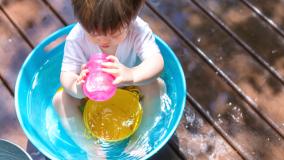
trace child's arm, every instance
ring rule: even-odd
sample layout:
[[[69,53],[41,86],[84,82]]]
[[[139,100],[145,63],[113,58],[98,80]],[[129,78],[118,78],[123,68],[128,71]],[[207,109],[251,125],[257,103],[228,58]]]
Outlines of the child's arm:
[[[150,58],[145,59],[142,63],[135,67],[130,70],[132,70],[133,78],[133,84],[136,85],[143,85],[148,83],[157,78],[164,67],[164,62],[161,54],[152,54],[154,55]]]
[[[88,72],[88,71],[85,67],[85,65],[83,65],[82,68],[80,75],[75,74],[77,73],[69,72],[61,72],[60,79],[62,85],[65,91],[70,95],[76,98],[80,99],[85,98],[85,94],[84,96],[82,89],[82,85],[85,81],[85,78]]]
[[[71,39],[75,36],[76,37],[78,33],[74,34],[75,33],[71,34],[71,38],[65,38],[67,39],[65,43],[64,54],[61,70],[60,81],[64,89],[67,93],[73,97],[78,98],[80,99],[85,97],[83,94],[81,87],[83,82],[81,81],[85,75],[84,75],[86,71],[84,71],[85,67],[83,59],[84,55],[79,43],[80,43],[73,39]],[[77,25],[73,28],[78,31],[78,25]],[[77,73],[80,72],[80,74]],[[80,67],[81,64],[81,69]]]

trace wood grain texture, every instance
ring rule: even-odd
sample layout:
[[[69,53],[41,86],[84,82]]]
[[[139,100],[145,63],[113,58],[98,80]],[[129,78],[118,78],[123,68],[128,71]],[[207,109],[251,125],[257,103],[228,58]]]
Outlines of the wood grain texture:
[[[24,40],[18,33],[17,31],[9,21],[5,15],[0,10],[0,34],[1,32],[0,41],[0,74],[7,82],[10,87],[13,91],[15,86],[17,75],[24,60],[31,50],[29,46]]]
[[[14,91],[16,79],[21,66],[25,59],[31,51],[33,47],[48,35],[63,26],[42,1],[36,1],[30,0],[22,1],[14,0],[8,1],[2,0],[0,3],[1,7],[0,14],[0,30],[1,34],[0,39],[0,75],[7,83],[9,87]],[[1,91],[4,95],[0,97],[1,103],[1,113],[0,117],[1,119],[0,123],[1,128],[0,133],[0,138],[8,139],[15,143],[19,144],[22,148],[26,149],[27,139],[22,131],[16,116],[15,111],[14,100],[12,96],[7,96],[9,93],[6,87],[1,82]],[[33,46],[29,45],[30,42]]]
[[[76,19],[74,15],[73,10],[71,3],[71,0],[44,0],[47,4],[51,6],[55,11],[57,13],[61,16],[66,23],[70,24],[76,22]]]
[[[218,78],[218,73],[211,72],[207,65],[197,60],[193,54],[188,55],[189,58],[180,58],[183,62],[186,75],[188,75],[188,91],[201,105],[203,110],[207,112],[207,116],[213,120],[216,126],[220,127],[233,143],[233,145],[245,158],[252,159],[264,158],[281,159],[281,153],[283,149],[283,139],[260,117],[248,105],[232,88],[227,86],[222,79]],[[258,72],[264,70],[257,64],[253,58],[246,57],[246,55],[241,53],[245,51],[235,43],[226,33],[218,28],[216,24],[208,19],[204,14],[189,1],[184,0],[178,3],[170,1],[150,1],[151,4],[169,21],[176,26],[183,35],[201,49],[211,59],[209,62],[219,66],[226,75],[233,79],[242,81],[253,89],[255,88],[243,78],[238,76],[250,75],[241,72],[253,72],[256,68]],[[279,151],[275,150],[274,143],[280,144]],[[239,60],[235,60],[234,56],[244,56]],[[258,78],[265,80],[267,75],[262,76]],[[266,84],[262,82],[259,84]],[[283,102],[279,99],[281,103]]]
[[[284,9],[283,11],[284,5],[284,1],[282,0],[268,0],[270,1],[264,0],[246,0],[249,2],[258,10],[264,14],[266,16],[284,31]]]
[[[9,21],[2,11],[0,11],[0,34],[1,32],[0,41],[0,74],[3,79],[5,79],[8,84],[9,88],[15,89],[14,87],[17,75],[23,61],[31,49],[28,45],[17,32],[16,30]],[[1,80],[0,82],[0,89],[1,93],[0,100],[0,138],[8,140],[19,145],[23,148],[26,148],[27,139],[22,130],[17,119],[15,110],[14,99],[7,89],[7,85],[6,87]]]
[[[220,18],[225,25],[226,25],[236,34],[248,45],[259,55],[271,66],[275,68],[282,76],[283,79],[284,75],[284,38],[276,32],[266,23],[257,16],[255,15],[253,11],[248,8],[242,3],[239,1],[214,0],[213,0],[202,0],[198,2],[206,8],[211,11]]]
[[[63,25],[41,0],[3,0],[1,1],[1,5],[4,10],[29,40],[30,40],[33,46],[37,45],[39,42],[52,33],[63,26]]]
[[[195,109],[191,105],[186,105],[184,114],[182,119],[175,134],[177,139],[174,143],[187,159],[197,159],[202,158],[204,159],[212,157],[223,159],[230,157],[232,159],[241,159],[234,149],[217,133],[203,117],[199,115]],[[201,79],[204,77],[193,77],[191,73],[192,69],[198,72],[196,67],[200,65],[208,65],[196,57],[192,57],[193,51],[180,40],[178,36],[175,35],[173,31],[168,28],[157,16],[146,7],[141,11],[141,17],[148,22],[150,26],[153,30],[155,34],[159,36],[169,44],[176,54],[181,62],[185,73],[188,89],[189,91],[194,92],[200,92],[198,88],[191,90],[189,88],[191,85],[192,81],[205,81]],[[204,100],[208,101],[205,96]],[[206,134],[207,131],[211,133]],[[198,124],[199,121],[202,124]]]
[[[0,100],[0,129],[0,139],[2,139],[10,141],[16,144],[25,149],[27,144],[27,139],[22,130],[18,121],[15,110],[14,104],[14,100],[13,98],[8,91],[1,81],[0,82],[0,89],[1,93]]]
[[[234,71],[232,78],[243,90],[255,103],[259,111],[269,118],[271,122],[275,124],[280,132],[284,135],[284,130],[283,126],[284,118],[284,108],[278,106],[284,106],[284,86],[279,82],[268,72],[253,60],[256,61],[251,57],[243,55],[248,55],[243,51],[236,51],[231,48],[231,50],[226,52],[228,56],[223,60],[232,66],[230,67],[225,66],[226,69],[230,68],[230,71]],[[241,6],[235,5],[236,9],[228,8],[228,12],[232,12],[236,11],[237,16],[235,18],[236,22],[238,17],[250,17],[246,14],[252,14],[251,11],[245,10],[244,7],[237,2],[235,3]],[[254,39],[250,40],[257,44],[253,44],[262,48],[271,46],[269,43],[257,43],[262,40],[255,41]],[[270,30],[268,33],[260,30],[256,30],[254,34],[260,36],[269,37],[265,35],[272,33],[274,31]],[[256,24],[263,25],[262,28],[269,28],[268,24],[258,22],[260,23],[253,23]],[[245,24],[237,24],[237,26],[252,26]],[[277,41],[271,39],[267,41],[269,41],[272,43],[277,43]],[[284,42],[281,46],[281,41],[279,47],[280,45],[284,50]],[[228,6],[230,5],[224,2],[224,5]],[[211,4],[217,1],[210,1]],[[217,36],[221,37],[217,32]],[[241,33],[246,35],[246,32]],[[255,37],[255,39],[259,39],[260,38]],[[280,57],[277,59],[281,61]],[[237,12],[241,10],[241,13]],[[231,17],[226,19],[232,19]],[[260,39],[266,39],[265,37]],[[234,24],[231,25],[234,27]],[[206,2],[200,1],[204,3]]]
[[[283,135],[283,126],[284,116],[283,107],[278,106],[284,106],[284,89],[282,84],[267,71],[237,43],[219,27],[207,17],[193,4],[184,0],[181,6],[173,7],[177,9],[172,9],[165,7],[166,5],[170,6],[176,5],[171,2],[163,2],[167,4],[158,6],[162,13],[169,13],[165,16],[173,23],[176,24],[180,31],[198,47],[211,59],[213,63],[221,69],[237,86],[244,94],[245,98],[251,101],[251,105],[269,120]],[[174,12],[179,12],[180,20],[189,27],[185,27],[178,22],[174,17]]]

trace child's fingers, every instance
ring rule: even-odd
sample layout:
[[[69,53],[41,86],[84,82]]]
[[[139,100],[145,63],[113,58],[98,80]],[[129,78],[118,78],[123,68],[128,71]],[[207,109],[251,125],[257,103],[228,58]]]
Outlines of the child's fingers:
[[[81,79],[83,80],[79,81],[79,84],[81,84],[85,83],[85,80]]]
[[[78,82],[77,81],[77,85],[81,85],[85,83],[85,81],[83,80]]]
[[[81,79],[85,79],[85,78],[87,74],[87,72],[83,72],[80,77]]]
[[[78,83],[83,80],[82,76],[79,76],[77,80],[77,84]]]
[[[102,71],[107,73],[115,75],[118,74],[119,70],[118,72],[118,69],[112,69],[106,68],[102,68]]]
[[[86,69],[81,70],[84,72],[89,72],[89,69],[86,68]]]
[[[102,66],[109,68],[118,68],[118,64],[111,62],[104,62],[103,61]]]
[[[121,83],[122,82],[122,78],[120,76],[116,78],[112,83],[113,85],[117,85]]]
[[[81,70],[83,70],[87,69],[87,65],[85,64],[84,63],[81,67]]]
[[[76,81],[77,84],[79,85],[85,83],[85,80],[80,78],[79,77]]]
[[[112,55],[109,55],[106,59],[110,60],[116,63],[120,63],[119,62],[118,58]]]
[[[84,78],[89,74],[89,70],[82,70],[80,74],[80,77]]]
[[[87,69],[83,69],[80,74],[87,73],[89,73],[89,70]]]
[[[78,79],[78,81],[85,80],[86,77],[89,72],[88,70],[82,70],[82,71],[79,76]]]

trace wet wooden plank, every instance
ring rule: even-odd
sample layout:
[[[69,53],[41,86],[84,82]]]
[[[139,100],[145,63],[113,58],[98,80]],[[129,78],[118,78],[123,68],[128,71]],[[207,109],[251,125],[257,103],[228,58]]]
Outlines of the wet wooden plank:
[[[281,36],[266,23],[258,17],[255,13],[245,6],[242,2],[238,1],[214,0],[202,0],[197,2],[211,11],[219,17],[223,22],[258,54],[267,62],[279,72],[283,80],[284,74],[284,38]]]
[[[245,99],[249,102],[249,104],[259,112],[263,116],[283,135],[284,133],[283,127],[284,117],[283,107],[278,106],[284,106],[283,96],[284,98],[284,90],[283,85],[267,71],[249,55],[248,55],[246,51],[212,21],[205,16],[202,12],[191,3],[183,1],[181,7],[175,9],[171,9],[171,13],[166,15],[171,21],[172,23],[177,24],[177,28],[197,46],[205,52],[209,54],[206,55],[236,84],[236,90],[241,90]],[[184,24],[180,24],[174,17],[174,13],[181,12],[176,14],[179,14]],[[161,5],[157,7],[165,13],[170,12]],[[166,5],[175,5],[170,2]],[[183,26],[187,24],[188,28]]]
[[[283,125],[284,119],[284,108],[278,106],[284,106],[284,100],[283,102],[284,94],[284,86],[280,83],[272,76],[260,66],[254,62],[252,58],[247,56],[242,56],[246,54],[242,51],[240,51],[244,54],[239,54],[238,51],[232,50],[230,46],[230,51],[231,55],[228,55],[226,61],[232,63],[230,67],[225,66],[224,68],[231,68],[230,71],[235,70],[234,76],[230,76],[241,88],[244,92],[254,100],[257,108],[281,133],[284,136],[284,129]],[[215,36],[222,37],[218,33],[214,33]],[[245,71],[242,66],[246,67]],[[213,3],[217,1],[209,1]],[[282,48],[284,48],[284,44],[283,42]],[[265,36],[264,34],[259,36]],[[233,42],[228,44],[234,44]],[[226,5],[225,1],[223,4]]]
[[[17,75],[23,62],[25,58],[31,50],[29,46],[24,40],[17,32],[17,31],[12,25],[2,11],[0,11],[0,34],[1,32],[0,39],[0,57],[1,61],[0,66],[0,74],[2,77],[8,83],[9,89],[10,87],[13,92],[16,81]]]
[[[3,139],[8,140],[16,144],[25,149],[27,144],[27,139],[22,130],[18,121],[15,110],[14,101],[13,97],[12,96],[8,91],[6,87],[4,86],[2,81],[0,81],[0,89],[1,93],[0,100],[0,129],[0,139]]]
[[[170,160],[182,160],[172,149],[170,146],[170,145],[167,144],[165,145],[155,154],[151,157],[150,156],[149,160],[159,160],[163,159]]]
[[[198,158],[203,157],[214,157],[223,158],[240,159],[239,155],[233,150],[230,146],[203,118],[199,116],[193,117],[194,120],[202,121],[202,125],[195,126],[194,124],[190,124],[186,121],[189,117],[186,118],[186,114],[183,117],[182,123],[179,127],[176,133],[177,141],[172,142],[178,147],[179,151],[183,153],[186,159]],[[144,8],[141,14],[141,16],[149,22],[155,33],[160,36],[169,43],[175,44],[178,38],[174,35],[175,34],[168,29],[162,21],[153,14],[148,8]],[[195,133],[190,133],[186,128],[199,128],[191,130],[199,130],[193,132]],[[179,46],[175,46],[175,49],[180,51],[184,50]],[[193,146],[190,144],[194,144],[204,146],[204,148],[198,148],[198,146]],[[214,142],[208,141],[204,141],[204,139],[210,140],[209,139],[214,137]],[[192,107],[186,111],[195,112]],[[55,7],[61,5],[52,3],[55,5],[54,8],[59,9]],[[204,133],[207,131],[210,131],[210,135]],[[62,2],[56,1],[59,3],[64,3]],[[191,138],[194,137],[194,140]],[[66,14],[67,16],[70,14]]]
[[[62,1],[54,0],[43,0],[54,9],[54,11],[60,15],[66,23],[70,24],[76,22],[76,19],[74,15],[73,10],[71,3],[71,0],[60,0]]]
[[[208,121],[203,118],[191,105],[187,103],[184,113],[183,117],[175,133],[176,140],[174,143],[184,155],[188,159],[229,159],[238,160],[242,158],[220,135],[211,125]]]
[[[281,25],[279,28],[279,24],[275,23],[272,18],[270,15],[270,17],[263,13],[262,9],[260,9],[252,3],[250,1],[246,0],[242,0],[240,1],[244,3],[244,5],[245,5],[249,8],[257,15],[266,23],[272,28],[276,31],[274,32],[276,32],[283,37],[284,37],[284,31],[281,27]],[[277,2],[273,2],[273,5],[277,4]],[[281,8],[279,7],[277,6],[277,8]],[[275,12],[278,13],[280,12]]]
[[[42,39],[46,37],[50,34],[55,31],[59,28],[63,26],[63,25],[41,0],[2,0],[0,4],[4,10],[19,28],[23,33],[25,36],[32,44],[34,46],[39,43]]]
[[[0,65],[0,76],[6,81],[8,86],[13,93],[18,72],[20,69],[21,65],[31,50],[29,44],[21,36],[16,29],[7,18],[1,10],[0,13],[0,59],[2,59]],[[23,132],[16,116],[15,110],[14,99],[7,89],[7,86],[2,85],[4,84],[0,80],[0,89],[1,93],[0,102],[0,127],[1,125],[0,133],[0,138],[9,140],[19,145],[23,148],[26,149],[28,139]]]
[[[59,28],[63,26],[63,25],[41,1],[26,0],[20,1],[14,0],[12,1],[0,1],[1,7],[6,14],[5,16],[1,9],[0,15],[1,19],[0,31],[1,29],[0,54],[1,58],[6,60],[1,62],[0,73],[7,82],[10,87],[14,92],[14,89],[16,78],[22,64],[26,57],[30,52],[32,48],[44,38]],[[9,132],[12,137],[13,135],[10,130],[16,129],[11,125]],[[18,137],[13,139],[19,139],[25,137],[24,135],[18,135]],[[7,19],[8,16],[14,25],[13,27]],[[13,106],[15,109],[13,98],[10,107]],[[15,121],[11,119],[8,124]],[[15,28],[15,26],[18,30],[18,33]],[[26,147],[26,144],[22,147]],[[14,131],[17,133],[17,130]],[[20,125],[18,129],[20,129]]]
[[[190,62],[194,67],[186,70],[187,74],[189,74],[188,85],[188,89],[193,97],[200,103],[202,112],[205,112],[207,117],[212,120],[214,125],[220,129],[220,130],[228,139],[232,144],[242,155],[245,159],[282,159],[284,148],[284,140],[261,118],[238,96],[231,88],[207,66],[201,63],[194,64]]]
[[[284,105],[284,103],[282,100],[283,94],[283,86],[257,63],[255,62],[253,58],[246,54],[247,53],[217,26],[211,21],[206,18],[193,4],[189,3],[190,8],[186,7],[180,8],[181,10],[185,10],[180,14],[199,15],[195,17],[196,21],[203,19],[203,23],[199,24],[200,27],[194,26],[194,19],[190,19],[182,18],[184,21],[188,21],[188,28],[180,28],[182,32],[192,40],[200,48],[207,53],[208,57],[219,67],[254,101],[255,107],[260,108],[261,112],[269,117],[273,122],[277,123],[278,129],[282,131],[282,123],[284,119],[280,118],[284,116],[283,110],[277,105]],[[177,23],[173,17],[169,17],[173,23]]]
[[[213,157],[223,159],[241,159],[234,149],[221,137],[203,117],[201,117],[193,107],[187,104],[185,108],[185,111],[182,119],[175,134],[177,140],[173,142],[175,146],[177,146],[179,150],[183,154],[186,159],[197,159],[202,158],[207,159]],[[168,43],[178,56],[182,63],[185,73],[186,79],[190,84],[191,78],[190,80],[191,74],[187,71],[192,64],[195,65],[197,58],[192,58],[191,54],[188,54],[194,52],[180,40],[162,21],[149,10],[149,8],[145,7],[140,14],[142,18],[146,20],[155,33]],[[209,141],[210,138],[213,141]],[[206,65],[203,61],[204,65]]]
[[[180,58],[183,62],[184,67],[188,83],[188,90],[193,97],[201,104],[201,110],[206,113],[207,118],[213,120],[214,124],[224,135],[228,137],[234,147],[247,159],[281,159],[284,148],[283,140],[263,119],[258,116],[238,94],[230,87],[214,72],[205,64],[199,61],[190,54],[188,58]],[[237,77],[242,72],[246,71],[250,68],[255,71],[264,71],[253,59],[245,57],[230,63],[232,66],[229,65],[233,55],[241,54],[241,57],[247,54],[243,54],[244,50],[233,42],[221,29],[221,31],[206,19],[206,17],[200,12],[188,1],[179,2],[165,1],[149,1],[153,6],[171,22],[192,42],[198,46],[201,51],[205,50],[208,56],[213,59],[208,63],[219,63],[218,66],[223,67],[223,71],[232,78]],[[242,61],[247,61],[243,64],[253,64],[241,69]],[[278,143],[280,147],[275,149],[274,143]],[[250,86],[248,82],[244,79],[243,83]],[[224,55],[218,57],[219,52]],[[229,54],[232,57],[225,57]],[[215,54],[215,58],[210,57]],[[253,74],[253,77],[259,75]],[[191,52],[188,53],[196,54]]]
[[[264,0],[241,0],[246,3],[244,4],[249,4],[257,10],[262,14],[268,18],[275,24],[283,31],[284,31],[284,9],[283,11],[284,5],[284,1],[282,0],[268,0],[270,1]]]
[[[207,66],[199,62],[195,62],[195,65],[192,61],[185,64],[192,64],[185,72],[189,75],[188,82],[188,89],[190,93],[202,106],[201,110],[206,112],[208,118],[212,120],[215,126],[219,128],[237,150],[247,159],[280,159],[284,156],[281,154],[284,150],[284,142],[282,138],[253,111],[250,108],[232,89]],[[276,149],[275,146],[279,146]]]

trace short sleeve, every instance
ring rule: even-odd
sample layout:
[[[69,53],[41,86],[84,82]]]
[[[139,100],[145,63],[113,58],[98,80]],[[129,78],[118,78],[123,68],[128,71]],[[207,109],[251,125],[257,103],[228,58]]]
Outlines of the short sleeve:
[[[136,34],[134,42],[135,50],[138,56],[142,61],[148,58],[152,57],[153,54],[160,54],[160,50],[155,41],[155,37],[152,31],[148,25],[142,25],[144,26],[139,26],[138,32]]]
[[[79,73],[81,69],[81,66],[84,62],[84,56],[83,51],[79,45],[76,41],[67,40],[65,44],[64,50],[64,54],[62,64],[61,71],[64,72],[72,72]]]

